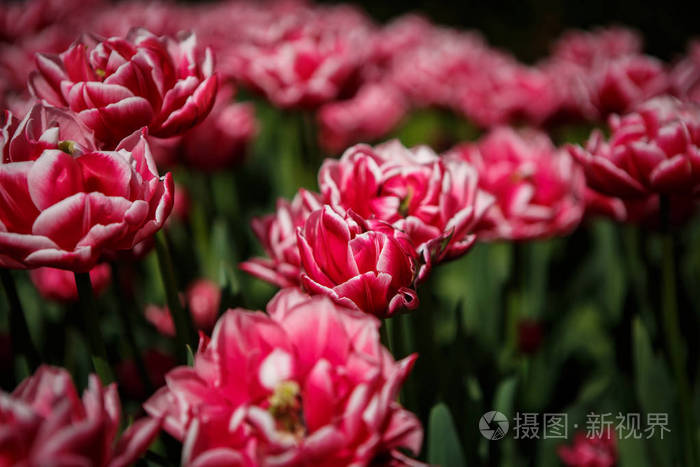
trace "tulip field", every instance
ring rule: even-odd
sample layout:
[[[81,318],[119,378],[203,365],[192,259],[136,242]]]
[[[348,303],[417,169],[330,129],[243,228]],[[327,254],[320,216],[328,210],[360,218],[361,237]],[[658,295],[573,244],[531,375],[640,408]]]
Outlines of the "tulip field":
[[[700,458],[700,40],[683,36],[684,47],[659,58],[644,48],[645,32],[623,24],[559,28],[538,57],[523,57],[484,30],[443,24],[423,11],[378,18],[352,3],[316,3],[299,0],[221,0],[208,2],[73,0],[24,0],[0,5],[0,466],[191,466],[698,467]]]

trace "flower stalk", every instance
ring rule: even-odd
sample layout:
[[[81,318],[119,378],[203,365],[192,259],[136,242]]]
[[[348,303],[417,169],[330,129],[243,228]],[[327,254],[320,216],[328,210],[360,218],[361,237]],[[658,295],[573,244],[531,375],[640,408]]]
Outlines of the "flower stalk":
[[[675,379],[680,408],[680,414],[683,432],[683,450],[686,465],[698,465],[695,461],[696,442],[694,433],[693,408],[690,385],[686,371],[686,360],[684,350],[684,341],[679,324],[676,283],[674,245],[673,235],[670,228],[670,204],[667,196],[660,196],[661,233],[663,249],[662,270],[662,289],[661,293],[662,301],[662,326],[664,331],[667,349],[672,369]]]
[[[186,356],[186,346],[189,345],[194,348],[196,345],[196,335],[191,318],[183,307],[179,297],[177,284],[174,273],[174,268],[173,263],[165,234],[161,231],[155,237],[156,250],[161,277],[166,295],[166,301],[173,318],[176,334],[177,353],[184,363]]]
[[[40,355],[32,340],[22,305],[17,292],[14,278],[9,270],[0,268],[0,277],[9,303],[10,311],[9,321],[12,346],[26,357],[28,365],[32,371],[38,367],[41,361]]]
[[[98,311],[95,302],[90,276],[88,272],[84,273],[75,272],[75,277],[80,303],[79,303],[83,318],[84,332],[87,339],[90,350],[93,366],[102,383],[106,385],[116,380],[110,366],[102,334],[97,317]]]

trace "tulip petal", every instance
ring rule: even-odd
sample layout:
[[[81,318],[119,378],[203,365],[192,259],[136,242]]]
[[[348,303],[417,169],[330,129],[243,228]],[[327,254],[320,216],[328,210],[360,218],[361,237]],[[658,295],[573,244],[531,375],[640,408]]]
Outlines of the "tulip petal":
[[[29,192],[34,203],[40,210],[44,210],[77,193],[83,191],[83,187],[80,166],[72,156],[60,150],[46,150],[34,163],[28,175]]]

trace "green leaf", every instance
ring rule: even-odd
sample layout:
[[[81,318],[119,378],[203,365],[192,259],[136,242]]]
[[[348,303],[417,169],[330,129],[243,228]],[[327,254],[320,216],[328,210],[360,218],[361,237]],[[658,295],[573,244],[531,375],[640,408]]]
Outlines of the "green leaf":
[[[433,407],[430,413],[428,429],[428,452],[427,459],[430,464],[439,465],[443,467],[464,467],[466,464],[458,436],[451,416],[448,407],[443,403],[439,403]]]
[[[186,346],[187,354],[187,366],[193,367],[194,365],[194,357],[193,352],[191,347],[188,343]]]
[[[494,398],[494,409],[509,416],[512,415],[516,388],[517,388],[517,380],[515,376],[511,376],[500,383],[496,391]]]
[[[664,413],[669,414],[669,426],[673,432],[680,430],[680,421],[678,415],[674,411],[673,397],[674,397],[673,385],[667,368],[662,359],[654,354],[650,338],[641,320],[637,316],[633,323],[633,350],[636,391],[638,399],[644,414],[655,413]],[[680,435],[676,434],[672,437],[663,439],[655,436],[650,439],[653,462],[658,465],[673,465],[674,453],[680,453],[679,447],[675,438]]]

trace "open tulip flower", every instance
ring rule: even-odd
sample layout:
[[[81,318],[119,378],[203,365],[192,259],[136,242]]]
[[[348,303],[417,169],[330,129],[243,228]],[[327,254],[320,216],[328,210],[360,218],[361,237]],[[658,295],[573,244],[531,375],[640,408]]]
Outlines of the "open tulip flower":
[[[600,131],[595,130],[584,147],[570,145],[569,150],[584,167],[588,185],[593,189],[610,196],[625,198],[641,198],[653,193],[668,195],[676,194],[687,195],[697,195],[700,188],[700,108],[695,104],[679,101],[669,97],[654,98],[639,106],[634,112],[621,116],[614,115],[610,118],[611,136],[607,142]]]
[[[340,160],[327,159],[319,171],[319,182],[324,201],[339,209],[352,210],[364,218],[384,221],[405,232],[427,263],[455,258],[465,253],[474,243],[473,229],[493,201],[491,197],[477,188],[478,175],[473,167],[461,160],[440,158],[433,150],[425,146],[407,149],[399,141],[392,141],[373,148],[366,145],[357,145],[347,150]]]
[[[408,107],[402,94],[395,87],[385,83],[371,83],[360,88],[354,97],[348,100],[331,102],[320,107],[318,112],[319,136],[321,145],[331,153],[337,153],[358,142],[375,140],[385,135],[395,127],[407,112]]]
[[[418,298],[413,286],[417,273],[417,258],[412,243],[405,233],[382,221],[365,220],[351,211],[341,214],[328,205],[310,214],[303,228],[297,229],[298,245],[302,268],[301,283],[304,289],[313,294],[324,294],[346,307],[354,308],[381,317],[387,317],[405,309],[415,309],[418,305]]]
[[[478,227],[479,236],[488,239],[510,239],[523,240],[567,234],[579,224],[584,211],[585,182],[582,170],[565,151],[557,152],[547,135],[537,132],[517,132],[509,128],[501,127],[494,130],[476,144],[468,144],[457,147],[448,157],[457,157],[472,163],[479,170],[479,187],[495,197],[497,203],[486,215]]]
[[[19,124],[8,111],[0,123],[0,148],[3,158],[0,167],[0,266],[20,269],[46,266],[86,273],[104,256],[120,250],[128,250],[160,229],[171,211],[173,202],[173,182],[170,174],[160,178],[153,162],[144,134],[136,133],[122,141],[115,151],[97,151],[89,131],[69,112],[37,104]]]
[[[253,219],[252,224],[253,231],[270,258],[253,258],[241,264],[241,269],[254,276],[283,288],[300,285],[300,261],[296,235],[297,229],[303,226],[311,213],[323,207],[319,195],[306,190],[300,189],[291,202],[281,198],[277,202],[277,209],[275,213]]]
[[[379,341],[379,321],[368,315],[339,307],[325,297],[309,297],[295,289],[284,289],[267,306],[268,315],[241,309],[229,310],[219,320],[210,340],[203,335],[192,367],[178,367],[166,375],[166,384],[144,406],[151,415],[164,418],[164,429],[183,442],[183,464],[195,466],[233,465],[250,466],[297,466],[308,465],[325,466],[386,464],[403,456],[398,448],[417,453],[422,441],[422,430],[415,416],[396,403],[397,392],[413,366],[415,354],[396,363]]]
[[[10,394],[0,391],[0,466],[86,465],[100,467],[119,467],[131,465],[144,453],[160,430],[160,420],[147,417],[136,421],[119,437],[121,408],[116,385],[102,386],[97,376],[91,374],[88,386],[81,400],[68,372],[61,368],[42,366],[30,377],[25,380]]]
[[[104,39],[86,35],[60,55],[38,54],[36,58],[37,70],[30,75],[29,87],[34,96],[58,107],[68,108],[77,113],[80,119],[95,132],[96,139],[108,149],[113,149],[118,142],[145,125],[152,136],[164,138],[179,135],[199,122],[207,115],[213,106],[218,85],[217,77],[213,72],[213,56],[209,49],[202,51],[197,46],[195,34],[184,35],[177,41],[167,37],[158,37],[143,29],[133,29],[125,39],[117,37]]]
[[[336,98],[358,70],[361,63],[370,50],[369,33],[370,27],[365,17],[347,7],[300,9],[300,14],[293,20],[275,21],[265,25],[268,30],[278,32],[274,35],[241,44],[231,52],[239,63],[234,74],[240,81],[263,94],[276,105],[282,108],[300,108],[313,109]]]

